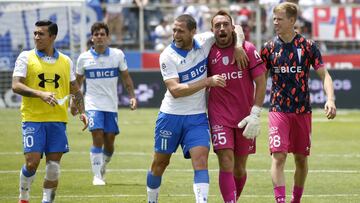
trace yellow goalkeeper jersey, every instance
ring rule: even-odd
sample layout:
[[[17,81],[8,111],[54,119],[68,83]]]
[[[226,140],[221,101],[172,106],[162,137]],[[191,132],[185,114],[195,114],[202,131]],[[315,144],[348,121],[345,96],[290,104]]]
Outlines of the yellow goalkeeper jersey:
[[[37,54],[35,48],[29,52],[28,59],[27,72],[25,80],[25,85],[34,89],[49,92],[54,92],[57,99],[61,99],[70,94],[70,63],[66,56],[61,53],[56,51],[55,55],[56,61],[53,63],[49,63],[45,61]],[[22,97],[22,102],[21,109],[23,122],[29,121],[30,122],[68,122],[68,117],[67,113],[68,105],[68,101],[61,105],[51,106],[39,98],[29,97]]]

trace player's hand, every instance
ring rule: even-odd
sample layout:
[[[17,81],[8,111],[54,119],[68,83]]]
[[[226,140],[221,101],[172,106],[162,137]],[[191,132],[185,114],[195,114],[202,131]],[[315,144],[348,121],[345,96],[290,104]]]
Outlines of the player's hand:
[[[248,65],[249,58],[248,57],[245,51],[241,45],[241,47],[237,47],[236,45],[234,52],[233,60],[232,60],[231,64],[234,64],[236,62],[239,69],[241,70],[245,69]]]
[[[70,106],[70,111],[73,116],[77,116],[75,115],[79,114],[78,108],[76,106],[73,100],[74,99],[71,99]]]
[[[85,113],[81,113],[79,117],[79,118],[84,124],[84,126],[82,130],[83,132],[88,126],[88,118],[86,114]]]
[[[129,104],[130,102],[130,108],[131,110],[135,110],[137,107],[137,102],[136,98],[130,98]]]
[[[206,78],[206,86],[209,87],[214,87],[216,86],[221,87],[225,87],[226,85],[226,83],[225,78],[219,75],[213,75],[213,76]]]
[[[336,109],[335,102],[332,100],[327,100],[327,101],[324,106],[325,113],[327,118],[330,119],[334,119],[336,116]]]
[[[243,136],[247,138],[248,139],[253,139],[257,137],[260,133],[260,127],[261,129],[260,122],[260,118],[261,108],[257,106],[253,106],[251,110],[251,111],[250,115],[246,117],[240,122],[239,121],[238,127],[241,128],[245,127],[244,131],[243,132]]]
[[[43,101],[52,106],[54,106],[58,104],[57,99],[55,97],[55,93],[51,92],[41,92],[40,97]]]

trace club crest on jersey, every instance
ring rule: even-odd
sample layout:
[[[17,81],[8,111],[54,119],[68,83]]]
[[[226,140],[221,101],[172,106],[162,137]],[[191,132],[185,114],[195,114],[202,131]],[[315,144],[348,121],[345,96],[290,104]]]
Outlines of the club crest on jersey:
[[[297,48],[297,52],[299,63],[301,63],[301,59],[302,49],[301,48]]]
[[[224,65],[228,65],[229,63],[229,58],[230,57],[226,56],[222,58],[222,61]]]

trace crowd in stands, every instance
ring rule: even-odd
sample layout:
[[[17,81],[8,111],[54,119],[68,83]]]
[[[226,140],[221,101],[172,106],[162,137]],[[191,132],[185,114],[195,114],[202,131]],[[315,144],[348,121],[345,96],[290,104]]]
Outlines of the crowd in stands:
[[[112,45],[130,49],[138,49],[139,41],[139,26],[140,10],[143,10],[144,38],[145,49],[152,50],[161,51],[171,42],[172,36],[171,24],[174,18],[183,13],[191,14],[196,20],[198,24],[198,32],[202,32],[210,30],[210,21],[213,14],[220,9],[225,9],[229,11],[233,17],[236,24],[242,25],[245,34],[246,40],[255,41],[256,15],[256,7],[260,5],[261,33],[261,41],[266,41],[273,35],[272,20],[272,8],[277,4],[285,0],[201,0],[88,0],[88,4],[100,4],[104,13],[104,20],[109,26],[112,37]],[[316,0],[312,1],[304,0],[286,0],[296,3],[300,6],[301,10],[298,21],[296,25],[298,31],[307,37],[311,37],[312,29],[311,8],[318,5],[343,4],[359,4],[360,0]],[[352,43],[354,42],[321,42],[322,51],[327,52],[341,50],[348,50],[351,52],[358,51],[360,47],[360,42]]]

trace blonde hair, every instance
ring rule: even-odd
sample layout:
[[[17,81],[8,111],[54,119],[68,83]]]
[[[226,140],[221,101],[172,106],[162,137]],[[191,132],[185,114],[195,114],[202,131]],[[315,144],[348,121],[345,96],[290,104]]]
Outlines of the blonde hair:
[[[288,18],[293,18],[297,19],[298,15],[298,6],[296,4],[289,2],[285,2],[278,4],[273,10],[274,14],[275,13],[283,10]]]

